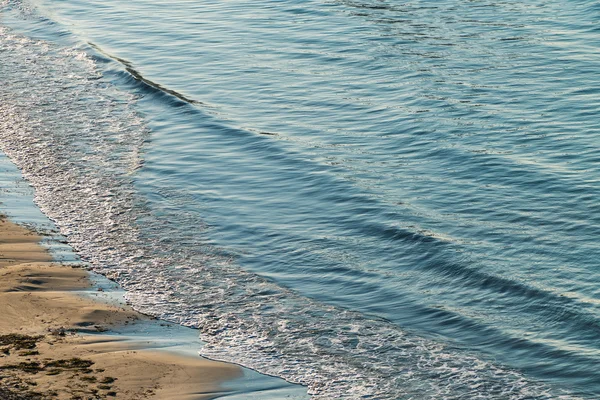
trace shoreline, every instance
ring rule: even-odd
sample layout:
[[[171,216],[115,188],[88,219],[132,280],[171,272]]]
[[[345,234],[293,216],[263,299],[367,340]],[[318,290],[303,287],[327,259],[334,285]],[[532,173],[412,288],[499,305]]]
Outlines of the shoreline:
[[[120,327],[141,322],[147,323],[152,319],[126,306],[110,304],[79,295],[76,291],[89,290],[92,286],[89,272],[81,268],[62,265],[53,261],[49,253],[39,243],[42,238],[35,233],[8,220],[5,216],[0,216],[0,301],[3,311],[0,315],[0,394],[3,399],[94,399],[115,398],[132,399],[155,398],[182,399],[203,399],[214,398],[222,391],[221,384],[242,376],[242,369],[236,365],[183,355],[156,348],[148,338],[141,337],[133,341],[106,334]]]

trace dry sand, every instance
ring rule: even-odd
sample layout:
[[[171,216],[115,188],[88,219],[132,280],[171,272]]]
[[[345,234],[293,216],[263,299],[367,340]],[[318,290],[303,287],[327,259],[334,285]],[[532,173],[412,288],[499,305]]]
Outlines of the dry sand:
[[[96,334],[90,335],[90,331],[103,332],[117,325],[147,318],[131,309],[104,304],[78,295],[72,291],[87,288],[91,286],[86,270],[52,263],[51,257],[39,244],[40,237],[28,230],[0,217],[0,398],[4,400],[15,399],[102,399],[106,398],[135,399],[153,398],[166,399],[203,399],[216,397],[221,382],[240,376],[241,371],[237,366],[206,360],[199,357],[186,357],[163,351],[144,349],[143,345]]]

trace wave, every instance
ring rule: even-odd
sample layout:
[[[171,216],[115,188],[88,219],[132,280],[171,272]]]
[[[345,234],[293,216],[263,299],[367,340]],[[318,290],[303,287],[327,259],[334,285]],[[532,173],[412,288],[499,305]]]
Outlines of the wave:
[[[128,73],[134,80],[138,82],[142,89],[144,89],[148,92],[154,94],[162,94],[173,97],[185,103],[193,105],[201,105],[205,106],[205,104],[182,94],[176,91],[163,86],[162,85],[144,77],[139,71],[135,69],[132,63],[122,58],[109,54],[97,45],[91,42],[87,42],[91,47],[101,54],[119,63],[124,66],[124,71]]]

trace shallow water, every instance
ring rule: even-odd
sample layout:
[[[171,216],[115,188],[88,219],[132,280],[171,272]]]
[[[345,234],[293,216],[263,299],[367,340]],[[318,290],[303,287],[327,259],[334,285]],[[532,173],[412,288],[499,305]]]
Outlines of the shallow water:
[[[376,1],[194,2],[42,1],[5,1],[0,22],[0,144],[36,189],[36,201],[79,253],[97,271],[119,281],[137,309],[201,330],[205,356],[234,362],[305,385],[316,398],[598,398],[600,389],[599,258],[600,219],[597,115],[600,108],[598,8],[594,2],[396,2]]]
[[[21,225],[29,227],[43,234],[42,244],[49,250],[54,258],[71,265],[85,266],[57,230],[55,225],[45,216],[33,202],[34,190],[23,179],[19,171],[4,154],[0,153],[0,209],[2,214]],[[100,334],[102,336],[112,336],[121,341],[128,341],[132,343],[132,348],[138,347],[165,351],[189,357],[198,357],[198,351],[202,344],[198,339],[197,330],[159,320],[151,319],[125,325]],[[279,378],[260,374],[247,368],[240,368],[240,377],[220,383],[220,391],[211,394],[216,398],[229,400],[242,399],[304,399],[309,398],[304,387],[290,384]],[[77,292],[77,294],[97,301],[119,306],[126,305],[124,297],[126,293],[114,282],[99,274],[90,273],[91,287]],[[98,332],[85,332],[90,336]]]

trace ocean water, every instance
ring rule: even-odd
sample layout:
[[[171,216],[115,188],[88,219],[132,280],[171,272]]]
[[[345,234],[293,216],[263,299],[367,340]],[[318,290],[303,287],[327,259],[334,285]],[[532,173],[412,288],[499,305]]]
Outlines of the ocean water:
[[[596,399],[600,397],[600,142],[600,8],[595,1],[420,1],[348,0],[231,1],[2,0],[0,4],[0,146],[35,189],[36,202],[90,268],[120,283],[135,308],[175,323],[198,328],[202,356],[235,363],[306,386],[315,399]]]

